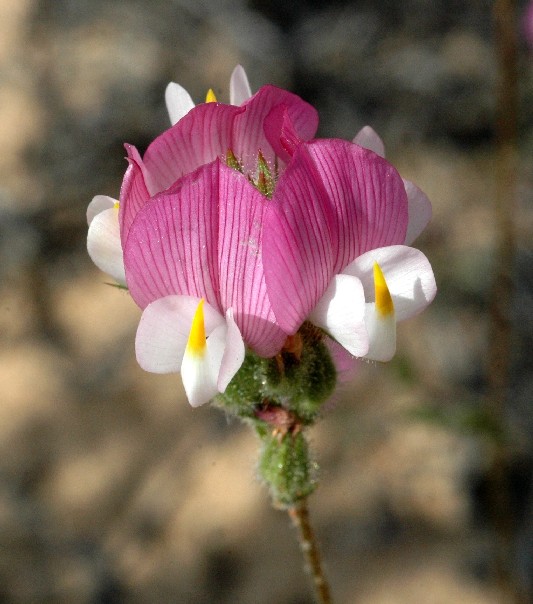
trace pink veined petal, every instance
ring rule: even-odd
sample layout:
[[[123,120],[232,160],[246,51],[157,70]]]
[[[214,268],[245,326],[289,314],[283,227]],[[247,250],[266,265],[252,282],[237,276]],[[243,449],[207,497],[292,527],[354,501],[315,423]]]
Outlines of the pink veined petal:
[[[112,207],[97,214],[92,220],[88,230],[87,247],[89,255],[98,268],[110,275],[121,285],[125,285],[126,281],[124,268],[123,255],[121,243],[117,208]]]
[[[232,309],[228,309],[226,313],[226,330],[224,346],[224,351],[218,376],[217,387],[219,392],[224,392],[226,388],[242,365],[245,357],[245,347],[243,339],[238,327],[233,318],[233,313]]]
[[[140,210],[130,228],[128,238],[124,245],[124,257],[128,287],[135,302],[142,308],[158,298],[175,294],[204,298],[210,304],[220,310],[218,263],[218,160],[201,168],[179,180],[174,187],[154,198]]]
[[[150,195],[145,182],[145,171],[142,160],[137,150],[134,146],[126,144],[125,146],[128,154],[129,165],[123,180],[120,193],[119,219],[121,236],[123,243],[126,241],[130,226],[139,210],[149,201]]]
[[[165,92],[165,100],[171,123],[173,125],[175,124],[187,114],[195,105],[189,93],[180,85],[171,81],[167,86]]]
[[[303,145],[298,148],[292,162],[280,178],[272,200],[268,203],[263,220],[262,256],[268,294],[277,320],[282,329],[289,334],[295,333],[326,290],[333,276],[333,258],[335,247],[333,240],[336,235],[333,210],[323,186]]]
[[[230,104],[232,105],[239,106],[246,101],[252,96],[251,90],[245,70],[241,65],[237,65],[232,72],[230,80]]]
[[[385,159],[385,149],[383,141],[375,131],[368,125],[362,128],[353,139],[353,143],[372,151]]]
[[[369,349],[364,358],[377,361],[386,362],[392,359],[396,351],[396,319],[394,313],[384,316],[375,310],[375,302],[370,302],[365,305],[365,322],[368,334],[369,344]]]
[[[321,327],[354,356],[362,357],[368,352],[369,342],[364,320],[365,306],[365,299],[363,287],[358,278],[341,274],[335,276],[324,294],[309,316],[309,320],[316,325]]]
[[[408,200],[408,205],[409,221],[405,241],[405,245],[410,245],[422,232],[430,221],[432,216],[432,208],[431,203],[427,196],[412,182],[404,179],[404,184]]]
[[[165,190],[172,185],[181,177],[225,154],[232,145],[235,118],[246,110],[242,108],[218,103],[203,103],[190,110],[180,121],[154,140],[148,148],[143,158],[144,163],[153,187],[147,187],[151,194]]]
[[[334,248],[334,272],[338,273],[350,262],[358,256],[370,249],[404,242],[408,219],[407,198],[403,182],[395,168],[388,162],[373,152],[351,143],[336,139],[323,139],[300,145],[292,161],[293,165],[298,155],[308,154],[308,164],[314,167],[308,169],[309,178],[315,172],[325,189],[335,220],[334,228],[336,248]]]
[[[185,349],[188,339],[192,321],[200,299],[187,296],[172,295],[155,300],[144,309],[136,334],[136,355],[139,364],[144,370],[155,373],[171,373],[180,371]],[[206,334],[210,334],[218,327],[225,324],[224,318],[218,311],[205,302],[203,308]]]
[[[235,321],[239,328],[246,343],[260,356],[267,357],[275,355],[282,347],[287,335],[278,325],[270,303],[265,282],[261,251],[261,243],[263,216],[269,201],[238,172],[219,163],[219,232],[218,263],[220,274],[220,298],[222,308],[232,308]]]
[[[374,301],[373,264],[377,261],[383,272],[394,304],[396,320],[400,321],[416,315],[429,305],[435,296],[437,290],[434,275],[430,264],[424,254],[416,249],[405,246],[395,245],[369,251],[358,258],[342,272],[358,277],[362,282],[365,292],[366,301]]]
[[[302,141],[299,137],[290,119],[286,105],[276,105],[265,118],[264,129],[266,137],[273,149],[274,153],[286,163],[288,164],[297,147]]]
[[[269,164],[273,169],[275,162],[275,154],[264,132],[264,120],[275,105],[285,105],[290,119],[297,134],[303,140],[310,140],[316,132],[318,125],[318,115],[315,109],[296,95],[271,85],[262,87],[258,92],[242,105],[247,110],[236,119],[233,145],[232,149],[242,161],[246,172],[254,173],[256,169],[258,152],[260,149]]]
[[[112,208],[118,201],[108,196],[102,195],[96,195],[91,201],[88,206],[87,211],[87,222],[89,226],[94,218],[94,217],[104,210]]]

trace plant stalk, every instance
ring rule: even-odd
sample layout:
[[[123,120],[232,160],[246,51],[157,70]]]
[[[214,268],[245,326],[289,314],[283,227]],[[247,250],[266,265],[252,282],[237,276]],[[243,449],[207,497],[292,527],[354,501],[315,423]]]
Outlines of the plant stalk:
[[[319,604],[332,604],[332,600],[329,585],[323,570],[319,551],[317,541],[311,526],[307,499],[303,499],[293,506],[288,508],[289,515],[294,526],[297,528],[300,548],[305,560],[306,568],[312,579],[316,599]]]

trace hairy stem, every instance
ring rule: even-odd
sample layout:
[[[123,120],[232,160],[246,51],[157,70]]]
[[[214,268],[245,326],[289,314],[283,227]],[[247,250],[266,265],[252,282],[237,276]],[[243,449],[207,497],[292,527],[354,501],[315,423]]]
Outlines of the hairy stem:
[[[321,563],[320,555],[317,542],[311,526],[308,507],[306,498],[288,508],[288,512],[293,524],[297,529],[299,533],[299,544],[306,563],[307,569],[312,579],[316,597],[318,604],[332,604],[329,585],[325,577]]]

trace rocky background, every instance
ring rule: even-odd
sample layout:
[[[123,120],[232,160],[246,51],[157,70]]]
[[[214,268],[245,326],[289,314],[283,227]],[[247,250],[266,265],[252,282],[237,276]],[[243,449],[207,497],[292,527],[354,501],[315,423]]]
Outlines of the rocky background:
[[[320,1],[314,0],[0,0],[0,510],[0,603],[138,603],[303,604],[313,602],[288,517],[270,507],[266,492],[255,479],[256,442],[248,430],[207,406],[193,411],[184,400],[179,377],[144,374],[134,361],[134,335],[140,312],[126,294],[111,287],[85,254],[85,208],[95,193],[117,196],[125,167],[123,142],[143,148],[169,124],[162,96],[168,80],[180,81],[199,101],[212,86],[220,100],[227,100],[229,75],[237,62],[245,66],[254,90],[268,82],[287,87],[318,107],[321,118],[320,135],[350,138],[368,122],[383,136],[390,160],[433,199],[434,220],[417,244],[432,260],[440,290],[430,310],[400,327],[399,355],[387,366],[363,365],[357,380],[345,388],[311,437],[320,465],[320,486],[310,503],[336,602],[352,604],[493,604],[511,601],[501,589],[494,566],[498,542],[490,522],[488,489],[494,457],[503,452],[505,476],[511,487],[507,518],[509,554],[506,561],[523,602],[530,601],[533,551],[532,502],[532,315],[533,55],[520,40],[520,184],[515,216],[518,232],[511,391],[503,421],[496,427],[485,414],[489,347],[488,320],[497,222],[494,217],[496,60],[489,0]]]

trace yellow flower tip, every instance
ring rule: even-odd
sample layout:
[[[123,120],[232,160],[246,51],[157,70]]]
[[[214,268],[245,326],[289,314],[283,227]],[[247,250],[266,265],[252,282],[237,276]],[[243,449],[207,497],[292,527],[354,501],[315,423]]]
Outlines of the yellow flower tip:
[[[206,347],[206,341],[204,317],[203,307],[204,303],[204,299],[201,299],[198,305],[193,318],[187,345],[187,353],[197,356],[201,356],[204,354]]]
[[[215,94],[213,90],[211,88],[207,91],[206,98],[206,103],[217,102],[217,99]]]
[[[118,210],[120,205],[118,201],[115,201],[114,206],[113,206],[115,210]]]
[[[381,316],[388,316],[394,314],[394,306],[391,295],[381,268],[377,262],[374,262],[374,276],[375,298],[375,306],[377,311],[379,312]]]

